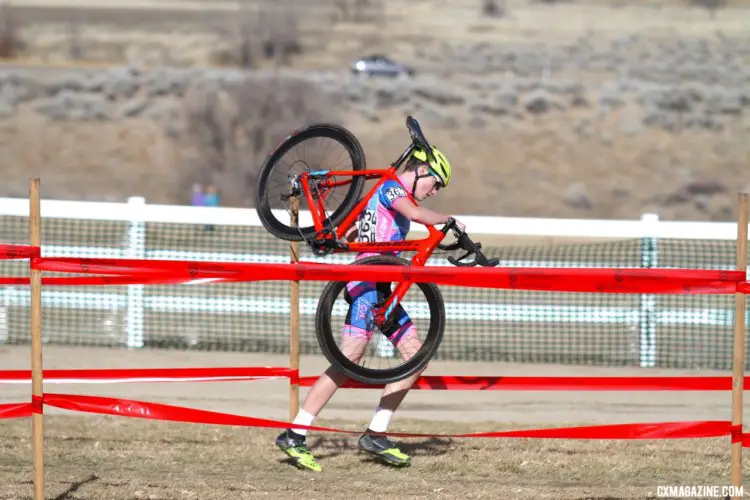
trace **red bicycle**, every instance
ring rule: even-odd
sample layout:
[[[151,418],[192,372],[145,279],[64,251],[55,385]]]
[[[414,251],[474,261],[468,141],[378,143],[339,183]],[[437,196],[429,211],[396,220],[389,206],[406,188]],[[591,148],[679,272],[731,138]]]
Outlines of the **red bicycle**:
[[[350,242],[346,235],[353,229],[370,223],[361,218],[368,200],[387,179],[398,180],[397,171],[417,147],[431,152],[431,147],[416,120],[410,116],[405,120],[412,142],[388,169],[367,170],[361,142],[348,130],[335,124],[319,123],[297,130],[282,140],[267,158],[261,168],[256,195],[256,209],[263,226],[274,236],[287,241],[305,241],[314,254],[320,256],[345,252],[379,253],[415,252],[410,261],[394,255],[378,255],[359,259],[354,263],[364,265],[406,265],[423,266],[436,249],[449,252],[461,249],[467,252],[459,258],[450,256],[446,259],[455,266],[496,266],[499,259],[487,259],[481,251],[481,244],[474,242],[450,220],[441,230],[427,225],[428,235],[421,239],[391,242]],[[394,358],[395,350],[380,337],[377,346],[339,346],[332,321],[333,315],[344,316],[352,301],[344,282],[330,282],[323,289],[316,312],[315,323],[318,342],[322,351],[329,361],[349,377],[364,383],[377,384],[395,382],[423,369],[436,352],[442,340],[446,317],[443,297],[437,286],[431,283],[417,283],[423,298],[410,301],[411,282],[389,283],[376,283],[377,299],[368,306],[368,329],[374,331],[377,327],[387,340],[399,326],[398,321],[404,317],[405,305],[413,304],[409,316],[419,332],[426,332],[425,338],[414,344],[400,342],[396,345],[403,360],[401,364],[384,368],[362,365],[358,363],[368,353],[381,364]],[[325,141],[342,148],[341,158],[350,162],[350,169],[320,168],[329,164],[330,153],[328,148],[324,158],[312,161],[297,155],[285,162],[285,157],[298,148],[307,153],[313,144]],[[290,204],[295,199],[309,210],[313,224],[294,226],[279,219],[278,214],[288,215]],[[451,230],[456,236],[458,241],[445,245],[441,243]],[[377,180],[365,195],[361,197],[366,180]],[[423,319],[428,320],[425,328],[416,323]],[[342,291],[345,304],[336,302]],[[468,262],[464,260],[473,255],[475,260]],[[410,200],[417,205],[416,200],[408,193]],[[343,344],[349,338],[341,334]],[[344,191],[336,197],[339,189]]]

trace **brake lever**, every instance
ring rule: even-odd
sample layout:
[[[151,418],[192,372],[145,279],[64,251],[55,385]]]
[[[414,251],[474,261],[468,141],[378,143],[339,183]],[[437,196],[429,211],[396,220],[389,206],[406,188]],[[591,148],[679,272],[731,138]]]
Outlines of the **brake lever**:
[[[458,249],[461,248],[460,244],[459,242],[455,242],[453,243],[448,245],[444,245],[440,244],[437,245],[438,249],[445,251],[453,251]]]
[[[448,262],[449,262],[455,266],[460,267],[473,267],[477,265],[477,260],[475,259],[474,261],[465,263],[460,261],[470,255],[470,253],[467,253],[467,254],[457,259],[451,256],[447,257]]]
[[[446,259],[453,265],[461,267],[472,267],[478,265],[484,267],[496,267],[499,263],[499,258],[488,259],[481,251],[482,246],[480,242],[474,243],[465,232],[462,232],[459,237],[459,241],[455,244],[451,246],[455,249],[462,248],[468,252],[459,258],[456,258],[450,256]],[[474,260],[470,262],[461,262],[461,261],[473,254],[475,256]]]

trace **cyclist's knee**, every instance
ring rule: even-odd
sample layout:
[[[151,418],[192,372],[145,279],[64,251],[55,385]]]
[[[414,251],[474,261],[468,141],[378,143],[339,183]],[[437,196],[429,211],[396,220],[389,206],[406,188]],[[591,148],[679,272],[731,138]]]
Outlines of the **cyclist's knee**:
[[[417,336],[416,328],[411,321],[408,321],[403,324],[397,327],[393,332],[388,335],[389,340],[396,346],[408,339],[410,343],[417,342],[421,344],[421,340]]]

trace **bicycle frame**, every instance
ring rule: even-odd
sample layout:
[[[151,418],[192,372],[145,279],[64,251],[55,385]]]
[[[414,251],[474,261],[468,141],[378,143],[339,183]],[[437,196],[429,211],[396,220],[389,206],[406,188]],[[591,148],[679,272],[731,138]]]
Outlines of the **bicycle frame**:
[[[326,178],[363,176],[367,179],[380,179],[355,206],[335,230],[335,239],[342,239],[360,217],[372,195],[388,180],[395,180],[406,189],[409,200],[417,206],[417,202],[406,187],[401,183],[396,174],[400,165],[412,151],[413,144],[402,154],[401,158],[387,169],[364,171],[350,171],[338,170],[306,172],[301,175],[300,180],[303,194],[310,209],[315,229],[319,236],[324,229],[325,212],[323,203],[326,195],[318,196],[317,203],[311,192],[309,179],[320,177]],[[399,251],[413,251],[412,265],[423,266],[446,235],[447,227],[442,231],[431,225],[426,225],[428,236],[422,239],[391,242],[351,242],[344,249],[336,248],[333,253],[349,252],[368,253],[377,253]],[[374,311],[376,324],[382,325],[407,293],[412,283],[408,281],[400,282],[389,298]],[[349,183],[350,179],[342,181],[324,181],[317,185],[324,190]]]

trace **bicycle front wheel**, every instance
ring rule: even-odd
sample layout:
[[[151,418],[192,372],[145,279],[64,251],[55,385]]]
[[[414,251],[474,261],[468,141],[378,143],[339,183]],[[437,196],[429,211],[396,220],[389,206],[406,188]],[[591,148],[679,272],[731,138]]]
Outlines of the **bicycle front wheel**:
[[[442,294],[433,283],[415,283],[394,311],[391,324],[379,328],[372,321],[372,312],[379,302],[385,300],[395,288],[396,283],[329,282],[323,290],[316,313],[316,333],[321,350],[331,364],[349,378],[368,384],[384,384],[401,380],[423,370],[436,353],[443,338],[445,323],[445,309]],[[353,263],[364,265],[409,265],[408,261],[399,257],[384,255],[364,258]]]

